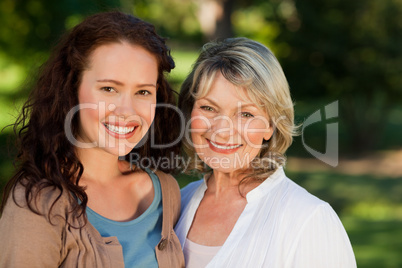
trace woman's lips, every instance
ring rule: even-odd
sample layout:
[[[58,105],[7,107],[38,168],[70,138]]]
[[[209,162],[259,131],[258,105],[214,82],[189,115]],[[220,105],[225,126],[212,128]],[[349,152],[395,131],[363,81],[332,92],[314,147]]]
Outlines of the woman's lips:
[[[216,152],[220,153],[229,154],[233,153],[239,149],[242,145],[243,144],[224,144],[216,142],[214,142],[208,139],[206,139],[208,143],[210,149]]]
[[[135,134],[137,127],[138,129],[139,124],[135,123],[120,123],[117,122],[113,123],[103,123],[109,135],[119,139],[127,139],[131,137]]]

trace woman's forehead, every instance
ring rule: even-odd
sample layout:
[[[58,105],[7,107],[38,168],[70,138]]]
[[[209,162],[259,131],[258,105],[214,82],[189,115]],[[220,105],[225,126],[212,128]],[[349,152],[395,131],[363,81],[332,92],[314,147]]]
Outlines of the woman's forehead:
[[[242,85],[237,85],[233,83],[226,78],[219,72],[212,73],[212,75],[201,80],[198,90],[194,96],[196,100],[207,98],[212,95],[216,95],[216,93],[227,94],[228,96],[228,102],[229,100],[229,95],[235,96],[238,101],[241,102],[242,106],[253,106],[259,109],[264,109],[265,105],[262,103],[261,98],[250,89],[250,83],[245,83]]]

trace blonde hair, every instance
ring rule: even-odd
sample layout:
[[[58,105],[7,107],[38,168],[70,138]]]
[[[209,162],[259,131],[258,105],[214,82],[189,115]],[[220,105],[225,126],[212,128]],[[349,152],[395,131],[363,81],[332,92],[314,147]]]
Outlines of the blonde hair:
[[[258,42],[245,38],[230,38],[222,41],[212,42],[205,44],[191,72],[182,84],[179,102],[179,107],[183,112],[187,121],[190,120],[191,113],[195,100],[207,95],[217,72],[221,72],[224,78],[236,86],[246,90],[247,97],[269,116],[271,126],[275,129],[270,141],[264,141],[262,148],[257,156],[252,160],[253,172],[248,177],[261,180],[265,179],[279,167],[285,165],[286,159],[284,154],[293,141],[293,137],[296,133],[296,128],[294,124],[294,114],[293,103],[290,95],[288,83],[279,62],[271,51],[266,47]],[[191,166],[202,172],[206,172],[207,168],[202,164],[190,142],[184,139],[183,144],[185,153],[190,159]]]

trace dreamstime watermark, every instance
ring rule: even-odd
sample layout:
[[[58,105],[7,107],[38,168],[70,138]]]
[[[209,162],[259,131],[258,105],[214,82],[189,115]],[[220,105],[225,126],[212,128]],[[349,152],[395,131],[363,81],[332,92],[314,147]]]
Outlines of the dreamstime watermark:
[[[221,135],[228,137],[227,144],[237,143],[240,141],[246,143],[248,147],[260,149],[268,145],[264,144],[254,144],[249,138],[252,134],[263,133],[269,130],[273,132],[278,131],[276,127],[281,121],[287,118],[283,115],[277,118],[269,118],[259,115],[246,119],[240,119],[236,116],[218,115],[212,117],[200,116],[196,116],[187,120],[182,112],[174,105],[162,103],[150,106],[150,115],[157,109],[162,108],[171,112],[178,114],[180,129],[179,135],[171,142],[163,144],[157,144],[155,137],[155,133],[156,129],[153,123],[150,127],[142,126],[147,130],[149,135],[144,135],[140,141],[133,143],[126,139],[115,139],[106,135],[99,135],[97,140],[89,142],[80,141],[74,134],[72,130],[72,125],[73,119],[81,110],[86,109],[97,110],[98,118],[109,118],[115,108],[114,104],[106,106],[105,102],[99,102],[99,104],[91,103],[86,103],[75,106],[67,114],[64,126],[67,139],[75,146],[81,148],[88,148],[112,146],[121,146],[120,141],[126,146],[130,147],[129,149],[141,147],[150,139],[150,147],[156,149],[165,149],[175,146],[184,139],[190,145],[197,149],[207,148],[209,144],[194,144],[191,138],[191,134],[209,132],[208,137],[213,141],[218,140]],[[338,117],[338,100],[325,106],[323,110],[324,116],[323,120],[321,114],[321,109],[317,110],[307,118],[303,124],[301,133],[303,146],[312,155],[325,163],[334,167],[338,165],[338,150],[339,152],[338,138],[339,134],[337,122],[333,122],[326,125],[326,149],[324,153],[319,152],[308,145],[305,141],[305,129],[312,124],[326,120]],[[141,166],[148,166],[145,161],[152,163],[150,166],[164,167],[173,163],[177,167],[181,167],[187,170],[189,161],[177,156],[177,159],[134,159],[138,155],[133,155],[131,163],[142,161]],[[123,119],[125,123],[131,120],[142,121],[137,114]],[[196,120],[204,127],[200,129],[192,128],[191,125]],[[227,161],[220,157],[222,163],[217,163],[223,167],[231,164]],[[268,157],[262,160],[271,165],[272,159]],[[274,134],[269,141],[269,143],[277,143]],[[238,105],[238,114],[242,112],[241,102]],[[235,164],[244,167],[244,163],[241,165],[240,157]],[[109,138],[108,142],[101,140],[101,136],[104,139]],[[207,160],[214,162],[219,158]],[[248,159],[249,163],[255,160]],[[105,131],[105,129],[100,128],[100,131]],[[118,116],[114,119],[118,121]]]

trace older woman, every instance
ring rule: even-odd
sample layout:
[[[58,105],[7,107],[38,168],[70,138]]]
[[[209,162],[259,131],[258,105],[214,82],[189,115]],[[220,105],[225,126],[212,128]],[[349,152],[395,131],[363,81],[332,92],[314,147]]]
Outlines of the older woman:
[[[356,267],[353,251],[347,235],[338,217],[329,204],[315,197],[286,177],[283,168],[285,161],[284,153],[290,145],[295,131],[293,106],[287,81],[280,65],[271,51],[260,43],[244,38],[235,38],[217,42],[212,42],[205,45],[190,74],[183,84],[180,106],[190,123],[189,133],[184,142],[185,150],[194,167],[205,174],[204,179],[191,183],[182,190],[182,214],[176,227],[176,231],[183,248],[187,267]]]

